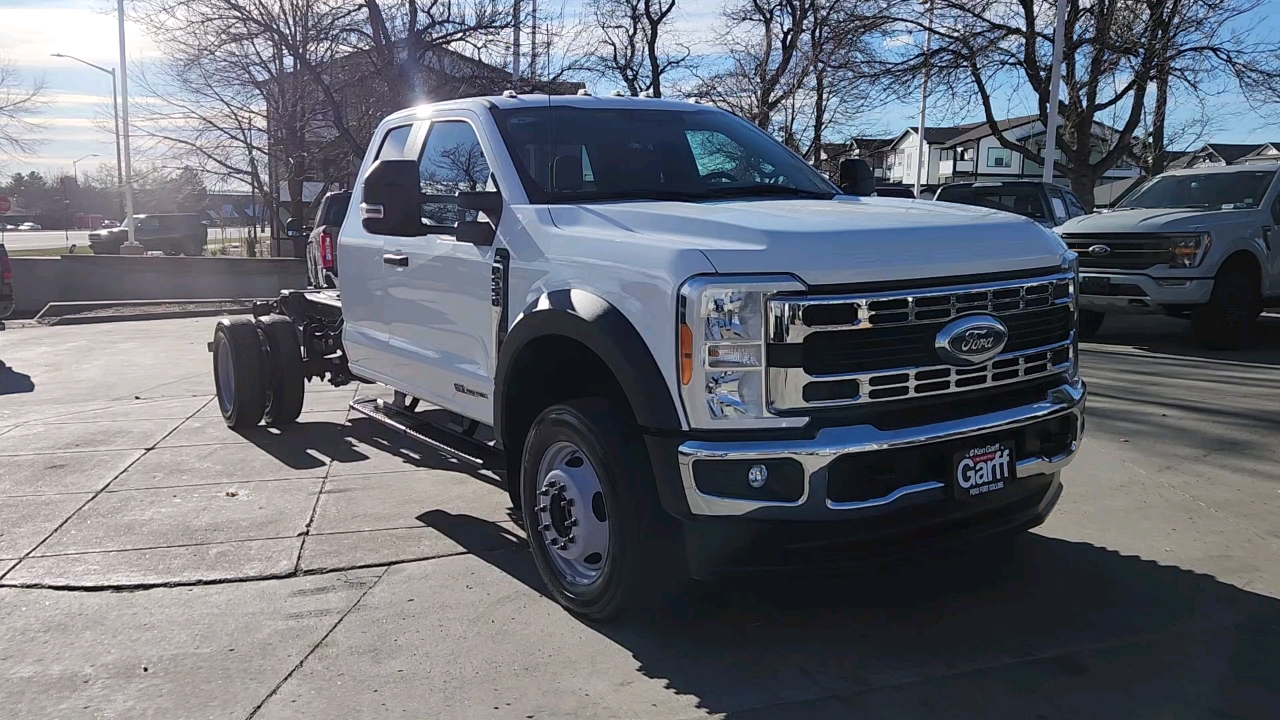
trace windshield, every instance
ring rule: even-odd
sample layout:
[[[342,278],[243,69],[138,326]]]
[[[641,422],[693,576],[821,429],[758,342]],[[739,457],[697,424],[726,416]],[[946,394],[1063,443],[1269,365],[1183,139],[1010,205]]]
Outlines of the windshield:
[[[1047,220],[1046,210],[1039,188],[1026,185],[971,186],[945,186],[939,191],[936,200],[964,204],[1015,213],[1019,215],[1041,221]]]
[[[1117,209],[1128,208],[1207,208],[1228,210],[1258,208],[1275,176],[1275,171],[1253,171],[1249,172],[1228,172],[1192,174],[1164,175],[1151,180],[1117,206]]]
[[[492,111],[531,201],[541,203],[628,199],[671,200],[707,200],[751,196],[806,197],[830,198],[838,193],[834,185],[775,140],[743,120],[722,111],[625,108],[592,109],[558,106]]]

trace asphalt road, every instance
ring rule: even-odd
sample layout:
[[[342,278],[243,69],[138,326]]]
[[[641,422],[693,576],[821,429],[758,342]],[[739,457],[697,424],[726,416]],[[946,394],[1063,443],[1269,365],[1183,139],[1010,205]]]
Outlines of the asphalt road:
[[[3,243],[9,251],[22,250],[65,248],[74,243],[84,248],[88,241],[88,231],[37,231],[6,231],[3,235]],[[209,239],[210,243],[221,242],[224,238],[230,241],[241,236],[243,230],[239,228],[209,228]]]
[[[310,386],[302,422],[290,430],[230,434],[217,416],[206,348],[212,319],[7,330],[0,339],[0,515],[0,716],[20,718],[669,718],[789,719],[794,718],[1280,718],[1280,317],[1263,320],[1256,350],[1237,354],[1203,353],[1178,320],[1111,318],[1081,356],[1090,389],[1085,447],[1064,475],[1065,495],[1048,523],[1010,545],[981,545],[833,579],[782,578],[712,584],[667,613],[607,626],[578,622],[544,597],[498,482],[412,445],[343,411],[350,398],[377,389]]]

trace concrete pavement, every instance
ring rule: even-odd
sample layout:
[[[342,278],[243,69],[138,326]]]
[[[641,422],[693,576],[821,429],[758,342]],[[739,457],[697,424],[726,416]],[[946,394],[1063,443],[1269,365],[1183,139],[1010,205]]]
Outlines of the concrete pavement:
[[[377,390],[309,385],[306,413],[297,428],[235,435],[217,417],[207,351],[212,319],[8,330],[0,338],[0,528],[0,715],[25,718],[351,718],[355,717],[492,718],[1097,717],[1277,717],[1280,706],[1280,448],[1280,322],[1268,319],[1258,351],[1211,357],[1194,349],[1181,322],[1156,318],[1109,322],[1082,360],[1091,391],[1086,449],[1067,472],[1064,499],[1046,525],[1009,547],[980,546],[843,578],[732,582],[705,587],[667,615],[608,626],[582,624],[544,597],[499,483],[346,414],[350,398]]]

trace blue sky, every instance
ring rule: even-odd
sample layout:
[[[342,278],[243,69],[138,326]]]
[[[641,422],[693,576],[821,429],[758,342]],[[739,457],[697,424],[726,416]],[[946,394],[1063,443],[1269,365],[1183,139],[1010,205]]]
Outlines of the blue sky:
[[[78,163],[82,173],[101,162],[114,162],[114,142],[110,127],[110,77],[69,60],[49,57],[56,52],[74,55],[104,67],[115,67],[119,61],[113,0],[0,0],[0,53],[30,77],[42,77],[48,86],[50,103],[39,117],[46,130],[40,135],[46,142],[33,157],[18,159],[0,158],[0,172],[70,169],[72,160],[95,152],[100,156]],[[1258,142],[1280,140],[1280,127],[1253,114],[1241,99],[1223,98],[1213,106],[1221,128],[1212,138],[1222,142]],[[871,111],[864,125],[893,135],[916,121],[917,106],[890,104]],[[722,0],[684,0],[682,25],[705,38]],[[131,23],[128,32],[130,63],[140,63],[156,57],[155,46]],[[1026,108],[1008,107],[1009,114],[1022,114]],[[569,0],[567,15],[571,15],[578,2]],[[970,118],[953,118],[949,120],[980,119],[977,114]],[[1270,5],[1280,6],[1280,0],[1271,0]]]

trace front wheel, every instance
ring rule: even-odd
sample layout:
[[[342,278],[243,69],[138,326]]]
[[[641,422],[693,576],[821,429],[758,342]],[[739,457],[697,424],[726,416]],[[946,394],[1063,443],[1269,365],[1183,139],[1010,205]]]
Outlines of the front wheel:
[[[1216,278],[1210,301],[1207,305],[1195,309],[1192,313],[1192,329],[1198,341],[1207,349],[1220,350],[1238,350],[1247,347],[1250,341],[1252,326],[1258,314],[1255,309],[1260,305],[1253,283],[1243,274],[1237,271],[1229,271]]]
[[[1089,339],[1095,336],[1100,329],[1105,318],[1105,313],[1094,311],[1080,310],[1080,335],[1082,339]]]
[[[676,535],[657,500],[653,476],[636,427],[606,400],[592,398],[551,406],[537,417],[529,434],[522,457],[520,481],[523,518],[537,568],[552,597],[570,611],[593,620],[610,620],[627,610],[644,606],[661,597],[661,589],[671,589],[671,580],[681,576],[677,555],[668,552]]]

